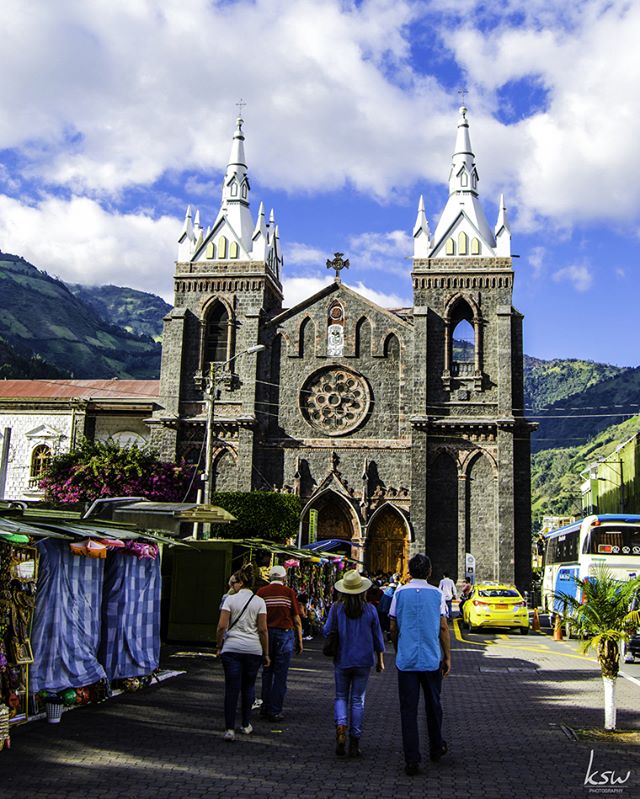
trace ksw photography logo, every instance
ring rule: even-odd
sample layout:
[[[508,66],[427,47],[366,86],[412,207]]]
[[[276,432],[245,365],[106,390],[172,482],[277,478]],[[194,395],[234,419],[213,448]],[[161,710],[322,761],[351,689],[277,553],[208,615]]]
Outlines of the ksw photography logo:
[[[629,779],[631,772],[629,769],[624,776],[618,775],[615,770],[607,769],[602,769],[594,767],[594,750],[591,750],[589,761],[584,780],[584,787],[588,789],[590,793],[611,794],[619,794],[623,793],[625,784]]]

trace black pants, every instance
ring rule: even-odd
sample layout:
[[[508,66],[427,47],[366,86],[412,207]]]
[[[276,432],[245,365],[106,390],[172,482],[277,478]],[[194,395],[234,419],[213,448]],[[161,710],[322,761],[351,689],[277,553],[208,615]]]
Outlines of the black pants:
[[[403,747],[406,763],[416,764],[421,762],[420,746],[418,728],[418,709],[421,690],[424,697],[430,752],[439,752],[443,744],[441,731],[442,721],[441,691],[442,681],[442,670],[420,672],[416,671],[402,671],[397,669],[398,679]]]

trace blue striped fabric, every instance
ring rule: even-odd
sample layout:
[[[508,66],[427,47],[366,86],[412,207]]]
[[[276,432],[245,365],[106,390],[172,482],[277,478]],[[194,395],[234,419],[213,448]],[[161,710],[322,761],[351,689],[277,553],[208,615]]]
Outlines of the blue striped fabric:
[[[86,686],[104,678],[106,673],[96,657],[100,636],[100,612],[105,560],[71,555],[67,542],[48,539],[37,543],[40,553],[38,586],[32,634],[34,661],[30,669],[31,691],[35,693],[42,689],[57,691],[72,687]]]
[[[160,591],[161,583],[159,559],[140,559],[122,552],[110,553],[106,562],[102,609],[102,636],[98,658],[104,667],[109,680],[147,675],[158,667],[160,651]]]

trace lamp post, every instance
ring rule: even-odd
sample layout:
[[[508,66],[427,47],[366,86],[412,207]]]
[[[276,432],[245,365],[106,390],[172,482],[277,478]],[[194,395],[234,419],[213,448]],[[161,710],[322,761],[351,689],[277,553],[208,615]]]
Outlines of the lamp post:
[[[257,353],[266,349],[265,345],[257,344],[249,347],[241,351],[223,363],[217,364],[212,361],[209,365],[209,373],[206,378],[204,395],[207,406],[206,425],[205,479],[206,480],[205,501],[208,505],[212,504],[212,499],[214,482],[213,477],[213,447],[214,425],[214,409],[216,396],[216,386],[219,378],[216,374],[216,366],[221,372],[238,358],[244,355]]]

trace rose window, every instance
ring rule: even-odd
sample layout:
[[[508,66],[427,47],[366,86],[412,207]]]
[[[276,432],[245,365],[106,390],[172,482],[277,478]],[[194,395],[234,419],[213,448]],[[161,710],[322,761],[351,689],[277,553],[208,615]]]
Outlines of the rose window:
[[[352,431],[364,421],[370,405],[370,390],[366,381],[362,376],[348,370],[337,368],[328,368],[312,375],[306,382],[301,393],[301,405],[305,418],[312,427],[326,435],[340,435]]]

